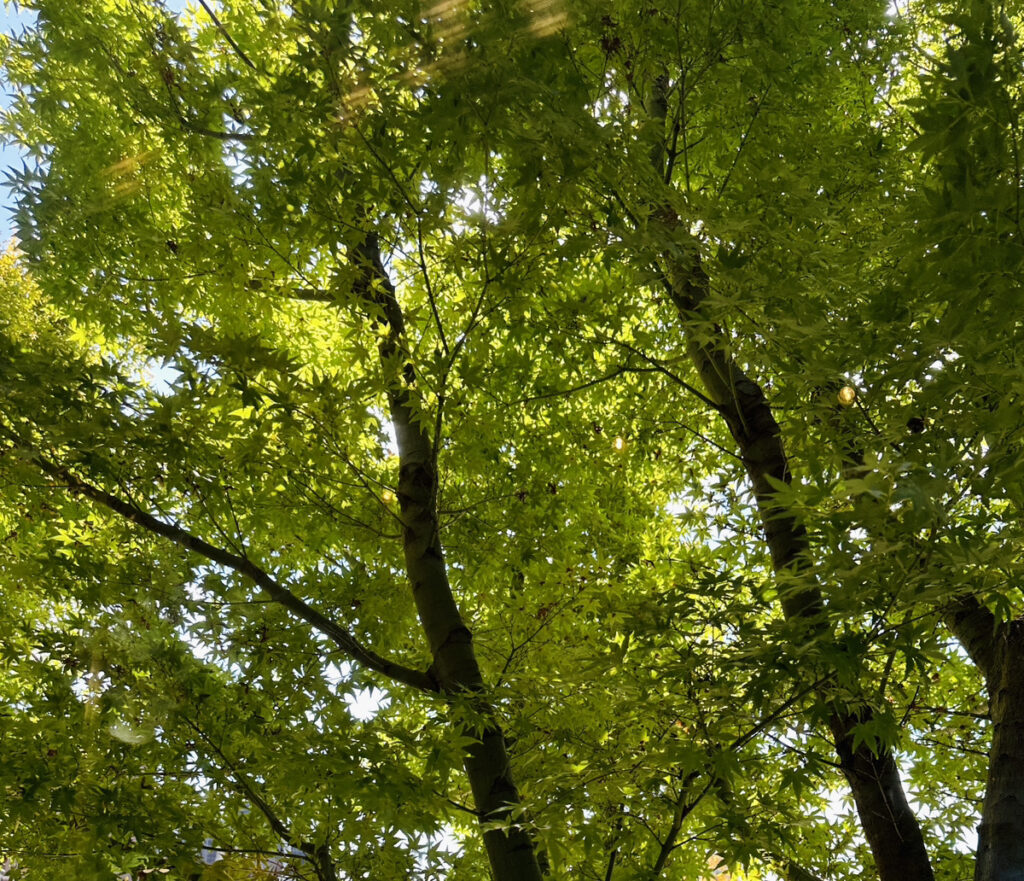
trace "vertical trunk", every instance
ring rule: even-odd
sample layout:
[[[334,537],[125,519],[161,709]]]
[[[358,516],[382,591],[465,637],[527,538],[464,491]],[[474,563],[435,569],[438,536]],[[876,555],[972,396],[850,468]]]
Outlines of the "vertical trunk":
[[[1024,881],[1024,622],[1018,620],[1000,627],[995,643],[988,684],[992,733],[986,792],[982,809],[975,875],[975,881]]]
[[[743,372],[730,353],[722,330],[714,328],[701,339],[696,333],[689,335],[686,347],[710,399],[715,403],[736,443],[751,484],[775,571],[799,572],[810,565],[808,540],[804,529],[778,501],[771,481],[790,483],[791,475],[778,423],[760,386]],[[854,797],[863,831],[873,854],[881,881],[931,881],[934,877],[919,824],[906,799],[894,757],[888,748],[876,754],[865,744],[853,747],[853,731],[857,725],[870,719],[870,709],[858,715],[836,707],[829,722],[842,770]],[[709,290],[709,281],[695,246],[689,262],[671,257],[666,282],[671,296],[683,322],[696,318]],[[804,621],[812,633],[825,627],[819,615],[825,606],[819,588],[808,578],[808,584],[791,591],[782,598],[783,613],[789,621]],[[708,327],[702,319],[695,326]]]
[[[396,433],[400,461],[397,491],[401,511],[405,562],[420,622],[428,641],[433,660],[432,669],[444,694],[465,698],[485,724],[464,752],[464,765],[481,823],[505,822],[522,801],[513,780],[503,732],[482,696],[484,683],[472,642],[472,634],[462,619],[448,579],[439,532],[436,501],[437,485],[434,444],[421,421],[417,421],[410,389],[416,378],[409,364],[395,362],[404,359],[404,320],[394,288],[384,269],[375,236],[371,234],[352,250],[363,275],[355,291],[382,313],[378,318],[387,330],[379,345],[384,371],[398,371],[389,391],[390,416]],[[518,821],[503,829],[492,829],[482,833],[494,881],[540,881],[542,874],[533,839]]]
[[[992,725],[986,790],[979,827],[975,871],[975,881],[1024,881],[1024,620],[1000,621],[975,595],[967,594],[955,598],[944,610],[946,624],[984,676],[989,697],[989,714]]]

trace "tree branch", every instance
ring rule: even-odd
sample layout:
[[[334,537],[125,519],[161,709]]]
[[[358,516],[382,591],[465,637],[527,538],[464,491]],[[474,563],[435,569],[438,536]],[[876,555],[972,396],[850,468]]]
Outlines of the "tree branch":
[[[254,789],[245,776],[199,725],[186,717],[185,722],[223,761],[243,796],[263,814],[275,834],[292,847],[297,849],[312,866],[321,881],[338,881],[337,873],[326,845],[315,845],[295,837],[287,825],[277,814],[263,797]]]
[[[992,680],[995,670],[996,635],[1000,629],[1000,625],[993,613],[972,594],[964,594],[949,604],[944,611],[943,616],[949,629],[964,648],[976,666],[980,669],[987,680]]]
[[[712,399],[684,380],[677,374],[664,365],[664,363],[626,342],[612,337],[603,339],[598,337],[594,340],[615,345],[640,358],[646,362],[657,372],[661,373],[708,406],[718,412],[722,412],[723,408]]]
[[[201,126],[189,120],[179,112],[177,115],[180,124],[184,129],[193,133],[225,141],[251,142],[255,137],[252,133],[218,131]]]
[[[189,119],[183,109],[183,102],[175,95],[174,90],[169,82],[165,79],[164,84],[170,101],[172,110],[182,129],[193,133],[215,138],[224,141],[233,141],[246,142],[254,140],[255,136],[249,133],[241,132],[230,132],[214,130],[198,124]]]
[[[786,881],[824,881],[821,878],[791,859],[786,859],[783,863],[783,873]]]
[[[287,298],[315,302],[321,302],[334,305],[338,304],[338,300],[333,294],[328,291],[316,289],[304,288],[280,292]]]
[[[703,788],[691,799],[685,800],[680,796],[673,813],[673,818],[669,832],[661,846],[651,873],[652,879],[657,879],[661,874],[672,851],[676,848],[678,836],[685,820],[710,790],[715,781],[715,777],[711,777]],[[689,776],[686,782],[688,783],[699,774],[695,772]]]
[[[353,660],[393,680],[427,692],[435,693],[439,691],[438,685],[428,673],[406,667],[383,657],[364,646],[346,629],[303,601],[252,561],[212,545],[180,527],[157,518],[135,505],[86,482],[66,469],[34,454],[31,459],[40,469],[65,483],[70,490],[104,506],[151,533],[162,536],[191,551],[248,578],[279,604],[309,624],[312,628],[330,639]]]
[[[183,717],[185,722],[219,757],[226,767],[238,788],[242,790],[244,797],[257,807],[264,816],[274,833],[289,845],[305,852],[286,825],[277,815],[265,800],[254,790],[245,777],[223,751],[200,726],[187,717]]]
[[[656,367],[640,368],[631,366],[627,364],[618,367],[606,374],[572,387],[529,396],[518,400],[513,403],[522,404],[558,397],[568,397],[576,393],[611,380],[628,373],[639,373],[662,372]]]
[[[225,38],[235,52],[252,70],[257,71],[256,67],[234,40],[205,0],[199,0],[199,2],[210,18],[215,26]]]

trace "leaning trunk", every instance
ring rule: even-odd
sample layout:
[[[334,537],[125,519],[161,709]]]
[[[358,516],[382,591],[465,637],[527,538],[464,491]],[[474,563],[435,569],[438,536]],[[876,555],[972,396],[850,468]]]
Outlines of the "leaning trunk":
[[[520,805],[520,796],[513,781],[503,733],[481,696],[484,684],[472,643],[471,632],[462,620],[447,577],[433,500],[437,485],[431,450],[421,429],[414,428],[408,407],[400,401],[392,402],[391,413],[396,429],[401,460],[398,493],[404,530],[405,559],[418,614],[430,646],[434,673],[442,690],[448,695],[465,697],[485,724],[465,750],[464,763],[481,823],[509,820],[510,811]],[[483,837],[495,881],[529,881],[542,878],[532,839],[516,819],[504,829],[484,830]]]
[[[707,393],[728,426],[750,480],[775,571],[797,573],[810,567],[809,547],[805,529],[779,502],[772,482],[790,484],[791,475],[777,420],[760,386],[743,371],[729,352],[726,338],[720,328],[714,327],[702,337],[692,333],[686,346]],[[919,824],[908,803],[891,749],[873,752],[865,742],[854,747],[854,728],[872,718],[870,709],[857,714],[836,706],[829,721],[833,740],[881,881],[931,881],[934,877]],[[699,311],[707,296],[710,282],[695,247],[689,261],[671,257],[665,284],[683,321],[697,327],[708,327]],[[824,626],[821,616],[824,606],[820,590],[808,575],[807,583],[782,598],[782,610],[788,621],[804,622],[809,633],[820,632]]]
[[[494,881],[541,881],[542,873],[534,842],[521,822],[521,799],[513,780],[503,731],[483,696],[484,683],[473,645],[471,632],[462,619],[448,579],[440,537],[437,510],[438,485],[434,442],[415,415],[411,389],[416,379],[406,358],[404,319],[393,286],[384,269],[375,235],[369,234],[352,252],[363,274],[355,289],[367,305],[380,312],[375,316],[385,331],[379,345],[383,370],[392,373],[389,389],[390,414],[399,448],[399,478],[397,490],[403,528],[404,557],[418,615],[432,654],[432,671],[442,692],[456,700],[466,700],[481,725],[458,733],[473,735],[464,753],[464,764],[480,823],[485,825],[483,836]]]
[[[835,714],[829,721],[841,768],[853,795],[861,826],[872,851],[880,879],[929,879],[933,877],[919,824],[907,800],[892,752],[886,748],[875,754],[864,745],[854,748],[853,727],[859,719],[848,714]],[[872,717],[869,711],[862,715],[865,721]]]

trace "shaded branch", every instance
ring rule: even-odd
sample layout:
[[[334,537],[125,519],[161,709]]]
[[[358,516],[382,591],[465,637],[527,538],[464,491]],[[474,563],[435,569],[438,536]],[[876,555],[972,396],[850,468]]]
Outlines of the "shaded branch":
[[[623,365],[606,374],[572,387],[530,396],[520,399],[513,403],[522,404],[557,397],[567,397],[579,392],[629,373],[639,373],[662,372],[656,367],[641,368]]]
[[[217,755],[226,767],[235,783],[247,800],[257,807],[264,816],[275,834],[290,845],[306,852],[294,838],[289,828],[277,815],[265,800],[251,786],[245,776],[238,769],[234,763],[201,727],[187,717],[183,717],[185,722]]]
[[[427,265],[423,240],[422,223],[421,215],[416,213],[418,259],[423,277],[425,289],[442,346],[444,352],[446,356],[450,354],[449,347],[438,310],[429,271]]]
[[[285,298],[316,302],[321,302],[329,304],[337,304],[338,300],[333,294],[328,291],[317,289],[304,288],[287,291],[280,291]]]
[[[657,879],[663,870],[670,855],[677,845],[678,836],[684,821],[711,789],[715,782],[715,778],[713,776],[694,797],[688,800],[680,798],[675,807],[669,832],[661,846],[651,874],[652,879]],[[686,781],[698,776],[698,772],[694,772]]]
[[[762,94],[757,100],[750,120],[742,135],[738,146],[733,156],[732,162],[726,174],[719,187],[717,195],[721,197],[728,185],[737,166],[752,129],[760,113],[762,107],[772,87],[772,83],[769,83]]]
[[[215,26],[225,38],[235,52],[243,61],[248,66],[255,72],[257,68],[235,41],[205,0],[199,0],[199,2],[210,18]]]
[[[824,881],[821,878],[791,859],[788,859],[783,862],[782,870],[786,881]]]
[[[189,120],[182,113],[178,112],[176,114],[181,125],[184,129],[193,133],[214,138],[225,141],[233,141],[248,142],[254,140],[255,136],[249,133],[239,132],[229,132],[214,130],[199,125]]]
[[[210,129],[190,120],[183,109],[184,103],[175,93],[170,82],[165,78],[164,85],[168,95],[172,110],[182,129],[193,133],[218,139],[224,141],[235,141],[246,142],[254,140],[255,136],[249,133],[241,132],[229,132]]]
[[[626,342],[615,338],[598,339],[595,341],[610,343],[626,350],[651,365],[654,371],[661,373],[708,406],[718,412],[722,412],[723,407],[664,365],[664,363]]]
[[[604,881],[612,881],[612,878],[619,853],[618,840],[621,834],[623,825],[624,809],[621,805],[620,810],[616,823],[615,832],[609,846],[611,849],[604,877]]]
[[[277,814],[268,803],[250,784],[247,778],[200,726],[186,717],[184,721],[220,758],[227,768],[232,778],[244,797],[262,813],[275,834],[284,841],[301,852],[303,858],[310,862],[321,881],[337,881],[337,873],[325,845],[318,846],[295,837],[287,825]]]
[[[329,638],[353,660],[393,680],[427,692],[438,692],[438,686],[428,674],[391,661],[365,647],[346,629],[306,603],[281,584],[268,573],[248,559],[212,545],[182,528],[159,519],[138,507],[81,479],[63,467],[54,464],[35,454],[31,459],[40,469],[65,483],[70,490],[104,506],[151,533],[162,536],[191,551],[248,578],[279,604]]]

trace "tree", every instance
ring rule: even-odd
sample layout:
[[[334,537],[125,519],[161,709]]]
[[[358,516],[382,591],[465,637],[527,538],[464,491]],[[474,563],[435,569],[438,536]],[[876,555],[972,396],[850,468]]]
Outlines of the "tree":
[[[0,382],[4,486],[4,853],[29,876],[224,875],[261,866],[299,877],[542,877],[699,877],[713,860],[796,878],[841,877],[872,863],[882,881],[964,876],[968,829],[981,819],[976,879],[1017,879],[1024,870],[1024,668],[1018,591],[1021,487],[1019,327],[1021,62],[1018,13],[987,2],[890,10],[880,3],[532,4],[204,3],[177,15],[155,1],[42,2],[35,29],[8,45],[4,67],[17,97],[6,128],[30,159],[13,177],[21,251],[5,257]],[[838,792],[849,793],[855,813],[829,823]],[[202,849],[231,858],[202,868]]]

